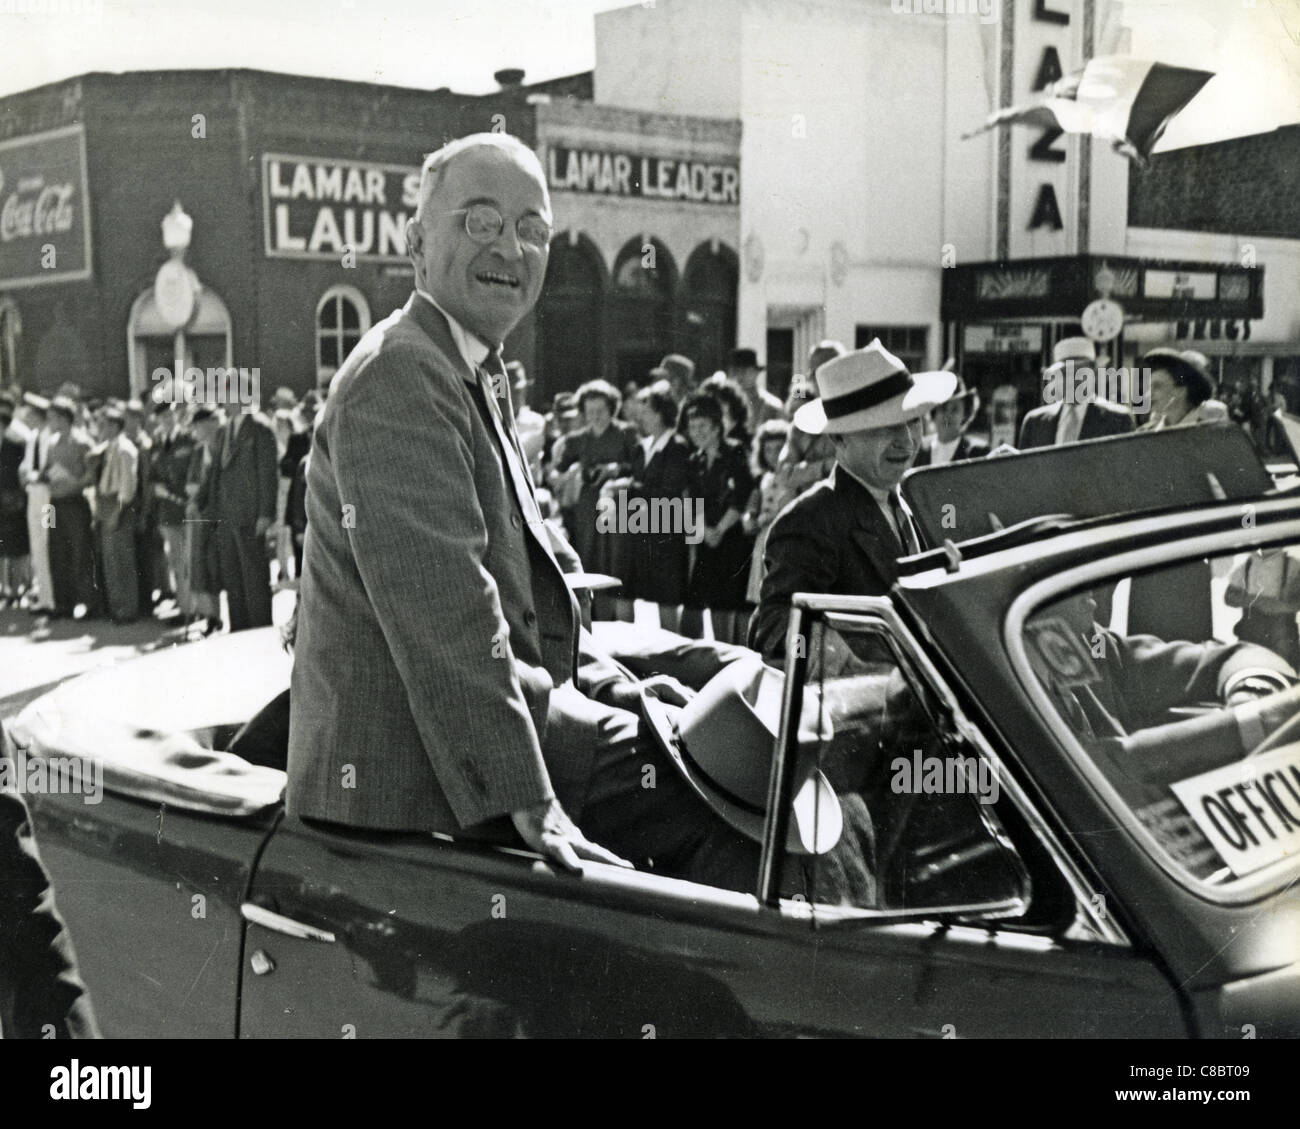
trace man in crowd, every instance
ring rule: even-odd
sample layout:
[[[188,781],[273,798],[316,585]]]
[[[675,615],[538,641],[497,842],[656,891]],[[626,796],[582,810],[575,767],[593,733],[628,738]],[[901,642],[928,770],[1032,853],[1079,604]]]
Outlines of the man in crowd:
[[[168,596],[166,572],[162,565],[163,553],[158,529],[153,489],[153,448],[152,439],[145,427],[145,410],[141,401],[132,398],[124,407],[125,438],[133,445],[137,453],[137,468],[138,488],[131,515],[136,566],[134,581],[137,586],[137,604],[141,613],[147,615],[153,610],[155,589],[162,588],[162,596]]]
[[[135,528],[136,503],[139,480],[139,454],[124,432],[125,418],[121,409],[110,405],[102,414],[103,442],[96,450],[97,466],[95,523],[109,614],[115,623],[129,623],[136,619],[140,610],[137,582],[137,566]]]
[[[920,447],[922,417],[954,394],[957,377],[949,371],[913,374],[876,339],[865,348],[825,362],[815,371],[820,398],[804,405],[796,414],[795,424],[810,435],[829,434],[835,449],[836,465],[830,476],[802,494],[772,524],[766,545],[765,570],[759,605],[750,622],[748,643],[771,663],[783,664],[791,599],[796,592],[884,596],[897,577],[897,558],[918,549],[909,519],[898,503],[896,488]]]
[[[260,412],[235,410],[223,427],[218,442],[219,453],[212,467],[211,499],[216,525],[217,554],[220,586],[226,591],[231,632],[272,624],[272,615],[269,566],[265,537],[276,517],[279,472],[276,439],[270,422]]]
[[[543,170],[534,154],[509,134],[478,134],[449,143],[424,162],[418,210],[405,231],[417,289],[404,307],[373,328],[354,349],[335,379],[309,464],[307,540],[292,685],[287,800],[289,815],[377,829],[499,835],[512,824],[527,845],[569,869],[584,859],[622,863],[614,849],[684,876],[741,888],[753,887],[758,846],[733,831],[688,789],[668,758],[640,739],[636,715],[625,709],[638,696],[636,684],[612,683],[597,701],[575,683],[579,613],[555,556],[552,531],[541,518],[518,442],[500,350],[505,337],[536,304],[548,260],[552,213]],[[643,788],[645,765],[658,766],[656,788]]]
[[[778,398],[763,387],[760,380],[763,369],[758,363],[755,350],[747,348],[740,348],[732,351],[728,368],[728,375],[740,388],[749,406],[749,427],[755,434],[762,424],[772,419],[785,419],[784,406]]]
[[[1099,383],[1096,379],[1097,354],[1094,343],[1086,337],[1070,337],[1060,341],[1053,350],[1054,365],[1044,372],[1045,384],[1059,384],[1065,393],[1062,398],[1028,412],[1022,421],[1019,439],[1019,449],[1057,445],[1127,433],[1134,430],[1134,423],[1127,409],[1100,398],[1096,393]],[[1093,374],[1093,380],[1077,382],[1090,391],[1082,397],[1076,395],[1076,373]]]
[[[85,432],[74,424],[79,412],[76,402],[62,395],[54,398],[48,412],[49,441],[33,472],[33,482],[48,485],[51,507],[48,542],[55,610],[50,614],[56,617],[86,616],[96,612],[98,603],[94,584],[91,511],[84,491],[93,484],[93,473],[89,460],[92,444]]]
[[[195,614],[191,590],[191,564],[185,529],[186,483],[194,448],[194,439],[187,429],[181,425],[176,406],[162,401],[153,407],[153,471],[152,488],[154,511],[164,548],[167,568],[180,615],[184,618]]]
[[[30,434],[30,438],[21,469],[27,492],[27,522],[32,575],[36,589],[35,600],[29,606],[29,611],[36,615],[52,613],[55,609],[49,551],[49,529],[46,509],[50,499],[49,485],[38,475],[38,469],[44,466],[52,436],[48,429],[48,399],[28,392],[24,397],[23,408]]]

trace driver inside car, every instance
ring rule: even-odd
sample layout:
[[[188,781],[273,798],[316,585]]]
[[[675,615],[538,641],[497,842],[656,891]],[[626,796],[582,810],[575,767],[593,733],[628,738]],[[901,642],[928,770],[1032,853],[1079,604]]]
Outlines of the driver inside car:
[[[1094,758],[1111,764],[1113,781],[1127,781],[1144,792],[1243,759],[1300,710],[1300,687],[1295,687],[1296,672],[1277,654],[1254,643],[1166,641],[1150,635],[1121,635],[1095,622],[1096,602],[1085,592],[1054,603],[1025,626],[1030,661],[1060,714]]]

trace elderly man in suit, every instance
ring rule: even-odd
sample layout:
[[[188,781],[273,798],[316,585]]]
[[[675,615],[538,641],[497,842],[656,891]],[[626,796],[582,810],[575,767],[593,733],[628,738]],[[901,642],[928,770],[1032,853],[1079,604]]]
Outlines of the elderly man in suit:
[[[897,577],[897,557],[918,548],[908,517],[897,499],[896,488],[921,447],[921,417],[953,396],[957,378],[950,371],[910,374],[902,362],[875,340],[865,348],[825,362],[815,372],[820,396],[799,409],[793,422],[806,433],[830,435],[838,462],[831,474],[792,502],[771,525],[765,552],[765,571],[759,603],[750,623],[748,644],[772,663],[783,662],[791,599],[796,592],[884,596]]]
[[[278,451],[272,424],[258,411],[235,411],[223,426],[218,437],[210,487],[210,501],[216,523],[215,532],[220,587],[226,590],[231,632],[272,624],[272,614],[269,566],[265,542],[266,534],[275,520],[278,501]]]
[[[552,213],[543,170],[533,152],[509,134],[478,134],[451,142],[424,162],[417,212],[405,232],[415,272],[415,294],[363,337],[334,379],[308,467],[306,540],[291,696],[287,805],[291,816],[363,828],[449,832],[492,839],[514,828],[527,845],[571,870],[586,860],[623,862],[611,849],[695,880],[753,888],[759,850],[711,813],[663,758],[653,788],[644,787],[645,769],[658,754],[639,734],[637,684],[620,678],[575,684],[579,615],[540,512],[513,420],[501,344],[537,301],[548,260]]]
[[[1097,357],[1095,345],[1087,337],[1070,337],[1058,342],[1053,351],[1054,364],[1043,374],[1048,383],[1060,380],[1069,395],[1028,412],[1022,422],[1019,438],[1020,449],[1057,445],[1127,433],[1134,430],[1134,423],[1127,409],[1091,394],[1081,401],[1074,396],[1076,373],[1095,372]]]

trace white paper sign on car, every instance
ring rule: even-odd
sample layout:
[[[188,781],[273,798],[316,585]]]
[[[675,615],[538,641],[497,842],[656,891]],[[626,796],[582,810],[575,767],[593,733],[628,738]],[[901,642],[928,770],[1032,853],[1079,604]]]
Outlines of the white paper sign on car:
[[[1300,855],[1300,742],[1172,784],[1172,790],[1235,875],[1240,878],[1285,857]]]

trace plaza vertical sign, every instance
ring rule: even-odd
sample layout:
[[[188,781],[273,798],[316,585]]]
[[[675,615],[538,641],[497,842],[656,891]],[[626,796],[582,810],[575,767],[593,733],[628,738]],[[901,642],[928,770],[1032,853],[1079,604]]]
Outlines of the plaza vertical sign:
[[[1070,153],[1082,144],[1078,141],[1070,142],[1059,128],[1044,126],[1033,128],[1011,127],[1011,179],[1010,256],[1014,258],[1050,256],[1075,253],[1073,234],[1076,230],[1080,171]],[[1066,73],[1077,68],[1088,53],[1084,40],[1078,0],[1009,0],[1015,4],[1012,106],[1030,101]]]
[[[0,142],[0,290],[90,278],[92,271],[84,126],[76,125]]]

